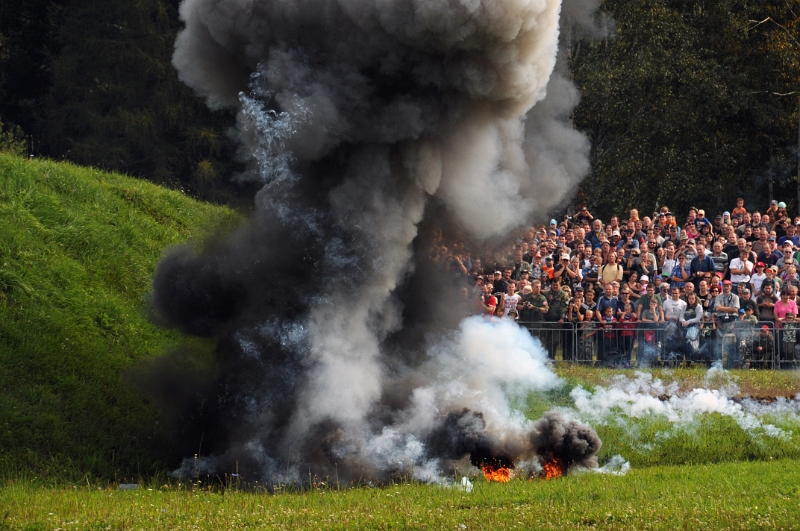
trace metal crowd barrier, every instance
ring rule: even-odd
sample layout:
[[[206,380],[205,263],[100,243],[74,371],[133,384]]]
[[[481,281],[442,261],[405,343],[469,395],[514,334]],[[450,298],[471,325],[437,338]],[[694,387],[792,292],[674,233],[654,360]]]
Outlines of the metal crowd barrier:
[[[796,332],[780,330],[770,321],[748,323],[736,320],[728,323],[706,322],[685,328],[674,322],[651,324],[638,322],[627,326],[616,323],[609,325],[596,321],[573,323],[543,322],[517,322],[539,340],[552,361],[599,366],[620,367],[675,366],[696,363],[709,365],[720,360],[726,368],[750,368],[754,369],[793,368],[800,366],[800,321]]]

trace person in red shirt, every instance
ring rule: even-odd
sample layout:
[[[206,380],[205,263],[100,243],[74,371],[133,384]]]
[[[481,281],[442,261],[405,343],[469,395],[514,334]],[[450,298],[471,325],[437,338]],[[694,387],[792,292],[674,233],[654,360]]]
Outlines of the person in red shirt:
[[[636,336],[636,316],[633,311],[633,304],[629,302],[624,304],[622,316],[619,319],[619,341],[622,357],[622,361],[626,368],[630,368],[632,350],[635,336]]]

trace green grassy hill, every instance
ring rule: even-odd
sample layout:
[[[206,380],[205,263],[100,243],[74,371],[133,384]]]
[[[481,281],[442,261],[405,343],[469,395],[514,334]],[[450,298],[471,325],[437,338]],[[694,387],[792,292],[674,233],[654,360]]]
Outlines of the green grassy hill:
[[[238,223],[241,218],[228,209],[197,202],[183,195],[136,179],[64,163],[30,160],[0,153],[0,390],[0,474],[5,475],[28,469],[29,475],[66,476],[87,474],[107,477],[149,473],[177,461],[156,408],[139,392],[126,383],[125,373],[139,360],[165,353],[182,339],[175,333],[161,329],[147,321],[145,298],[149,290],[153,269],[163,250],[171,244],[199,238],[213,229]]]

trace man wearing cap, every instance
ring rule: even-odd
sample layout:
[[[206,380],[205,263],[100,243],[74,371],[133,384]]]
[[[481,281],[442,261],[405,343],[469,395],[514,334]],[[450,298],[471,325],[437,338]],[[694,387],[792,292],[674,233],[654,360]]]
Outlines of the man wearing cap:
[[[771,218],[777,220],[781,219],[788,218],[788,215],[786,211],[786,204],[783,202],[779,202],[777,206],[778,208],[777,213],[771,214]]]
[[[766,209],[765,214],[770,216],[771,219],[779,219],[777,218],[778,208],[778,202],[776,200],[772,200],[769,205],[770,206]]]
[[[748,287],[740,287],[739,292],[739,304],[740,310],[750,308],[753,314],[758,320],[759,316],[759,309],[756,301],[751,298],[751,293]]]
[[[558,228],[558,223],[555,219],[551,219],[549,225],[549,229],[547,230],[551,230],[555,231],[556,236],[560,236],[562,234],[561,233]]]
[[[721,232],[723,216],[721,215],[716,215],[712,223],[712,227],[715,234],[720,234]]]
[[[499,298],[501,296],[507,292],[508,286],[508,282],[502,278],[504,274],[499,270],[494,272],[494,276],[492,294]]]

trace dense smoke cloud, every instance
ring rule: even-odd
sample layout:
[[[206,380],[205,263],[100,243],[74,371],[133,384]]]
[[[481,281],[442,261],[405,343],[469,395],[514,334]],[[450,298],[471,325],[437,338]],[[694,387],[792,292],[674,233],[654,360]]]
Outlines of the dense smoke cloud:
[[[472,317],[453,329],[469,310],[443,276],[427,267],[421,250],[431,236],[431,216],[438,216],[478,239],[502,236],[560,204],[588,170],[586,138],[571,128],[567,118],[579,95],[563,74],[553,75],[558,59],[560,1],[503,0],[498,2],[410,0],[184,0],[179,11],[187,26],[178,37],[173,61],[181,79],[214,106],[237,110],[237,134],[248,169],[240,178],[262,182],[252,221],[234,235],[199,252],[186,248],[174,250],[159,264],[154,281],[154,305],[169,322],[189,332],[218,338],[219,369],[214,382],[174,400],[184,405],[180,425],[188,454],[203,440],[208,470],[229,471],[235,461],[250,479],[297,481],[313,473],[386,480],[392,473],[413,469],[419,478],[434,479],[454,449],[434,451],[438,434],[463,410],[480,419],[482,436],[515,458],[536,451],[530,436],[531,424],[509,404],[515,394],[554,386],[557,380],[546,367],[540,346],[512,323],[491,323]]]

